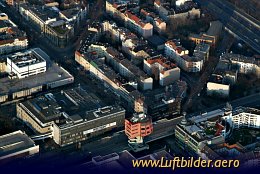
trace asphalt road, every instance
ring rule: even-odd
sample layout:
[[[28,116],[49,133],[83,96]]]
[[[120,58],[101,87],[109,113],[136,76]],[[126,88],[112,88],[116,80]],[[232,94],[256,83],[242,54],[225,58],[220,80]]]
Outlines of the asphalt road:
[[[256,51],[260,54],[260,38],[259,21],[242,12],[236,8],[231,4],[224,0],[216,0],[212,1],[204,0],[196,0],[196,3],[197,2],[203,6],[207,7],[213,14],[221,20],[225,27],[232,31],[235,34],[242,40],[250,46]]]
[[[232,106],[234,108],[241,106],[247,107],[251,107],[255,108],[253,107],[259,108],[260,106],[260,93],[256,93],[258,94],[255,94],[241,98],[234,100],[230,102],[229,102]],[[223,104],[212,107],[207,109],[203,111],[200,112],[204,112],[206,111],[207,112],[214,110],[223,108],[226,104],[227,103],[223,103]],[[195,113],[193,113],[186,116],[189,117],[197,115],[201,113],[199,112],[197,112]]]

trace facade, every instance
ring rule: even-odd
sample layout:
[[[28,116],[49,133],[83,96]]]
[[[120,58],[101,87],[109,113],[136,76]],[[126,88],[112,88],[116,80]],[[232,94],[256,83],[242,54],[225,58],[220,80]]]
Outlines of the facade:
[[[220,144],[225,142],[225,137],[230,133],[231,129],[228,129],[224,126],[219,118],[223,116],[224,112],[221,110],[216,110],[204,114],[192,117],[193,118],[189,120],[183,119],[180,124],[177,125],[175,130],[175,134],[177,142],[181,148],[185,150],[192,155],[197,156],[199,156],[206,145],[215,145]]]
[[[82,141],[86,140],[95,136],[100,135],[106,132],[120,128],[122,128],[124,124],[125,113],[124,109],[118,106],[108,106],[106,107],[100,108],[94,111],[90,111],[86,113],[85,118],[83,118],[78,115],[72,116],[64,123],[60,123],[54,124],[53,129],[53,138],[56,143],[61,146],[64,146],[76,143]]]
[[[228,53],[221,55],[221,60],[223,61],[227,61],[232,65],[236,67],[239,73],[246,74],[252,73],[258,75],[256,76],[260,77],[260,62],[257,58],[253,57],[247,57],[242,55],[229,53]]]
[[[58,145],[63,146],[76,143],[115,129],[120,129],[123,127],[125,116],[125,110],[119,106],[100,106],[94,98],[83,89],[79,87],[66,90],[54,94],[50,93],[17,104],[17,117],[19,118],[35,131],[39,135],[50,135]]]
[[[55,45],[60,47],[64,47],[68,44],[69,40],[73,38],[81,22],[85,20],[86,18],[86,8],[77,7],[77,8],[65,10],[66,11],[60,11],[57,7],[41,6],[32,6],[28,4],[21,4],[19,7],[19,11],[20,13],[25,19],[30,21],[34,23],[45,36]]]
[[[242,128],[251,128],[260,129],[260,110],[253,108],[242,107],[238,107],[238,108],[233,109],[229,116],[228,114],[225,118],[226,119],[232,124],[233,128],[237,129]]]
[[[189,54],[189,51],[181,46],[179,42],[180,41],[175,40],[173,41],[167,41],[165,44],[165,56],[175,61],[177,65],[178,66],[182,69],[188,72],[199,72],[202,70],[204,62],[204,57],[200,56],[195,56],[195,55],[191,57],[187,54]]]
[[[112,2],[108,0],[106,2],[106,12],[111,16],[123,22],[127,28],[128,28],[132,31],[145,38],[147,38],[153,35],[153,25],[148,22],[146,22],[142,20],[134,14],[129,11],[125,10],[127,9],[127,5],[125,4],[121,4],[116,2]]]
[[[198,44],[202,43],[206,43],[210,45],[214,48],[216,45],[219,39],[223,26],[221,22],[219,21],[212,21],[208,30],[206,33],[195,34],[191,34],[189,38],[195,43]]]
[[[0,163],[2,162],[9,161],[16,158],[23,158],[38,154],[39,152],[39,146],[37,145],[35,145],[34,141],[23,132],[19,130],[5,135],[0,136],[0,150],[1,148],[0,155]]]
[[[34,130],[37,134],[41,134],[52,133],[53,129],[52,126],[54,122],[59,122],[59,118],[64,114],[60,111],[61,107],[54,101],[53,96],[53,94],[46,94],[46,95],[39,97],[35,99],[31,99],[31,100],[19,103],[16,105],[17,117]]]
[[[0,55],[5,54],[6,54],[27,48],[28,44],[28,40],[26,36],[26,33],[18,29],[18,28],[8,17],[5,13],[1,13],[0,16]]]
[[[153,25],[154,30],[158,32],[158,33],[162,33],[166,32],[166,29],[167,25],[165,21],[160,18],[159,17],[159,16],[152,12],[148,11],[148,9],[141,9],[140,11],[140,15],[144,17],[142,18],[146,18],[144,19],[149,22]]]
[[[207,95],[211,96],[214,95],[222,97],[228,97],[229,95],[230,89],[230,85],[221,84],[212,82],[208,82],[207,85]]]
[[[6,65],[5,72],[8,73],[9,71],[9,77],[0,78],[0,84],[1,88],[0,93],[0,103],[6,102],[20,98],[26,97],[44,90],[50,89],[65,85],[70,84],[74,82],[74,77],[68,72],[57,64],[51,62],[49,56],[39,48],[35,48],[26,51],[5,56],[0,58],[0,60],[7,60],[9,57],[9,64]],[[34,62],[35,65],[30,65],[25,61],[29,59],[29,62]],[[14,69],[14,63],[19,69]],[[36,67],[37,71],[29,68]],[[22,64],[17,64],[16,60]],[[13,56],[14,62],[11,61]],[[18,77],[15,79],[13,78]]]
[[[201,43],[197,45],[196,46],[194,50],[194,56],[200,57],[201,56],[202,56],[204,61],[208,61],[210,50],[210,45],[205,43]]]
[[[126,119],[125,122],[125,133],[128,137],[130,141],[134,141],[134,139],[143,137],[147,136],[151,134],[153,130],[152,119],[144,114],[139,114],[135,113],[130,119]]]
[[[144,71],[148,73],[150,75],[152,75],[156,78],[154,79],[160,82],[158,83],[162,86],[166,86],[169,85],[174,82],[180,79],[180,70],[176,65],[169,61],[164,57],[160,55],[159,56],[155,56],[151,58],[144,60],[143,67]]]
[[[158,119],[176,115],[176,114],[180,114],[181,108],[181,103],[182,99],[186,96],[187,86],[186,82],[178,80],[164,88],[158,89],[154,89],[153,91],[149,91],[145,92],[144,97],[145,95],[145,103],[147,106],[147,114],[153,118],[154,119],[158,120]]]
[[[0,73],[5,73],[6,71],[6,60],[5,59],[1,59],[0,57]]]
[[[40,49],[32,49],[22,52],[18,52],[7,56],[7,73],[9,73],[9,77],[12,79],[13,78],[18,78],[20,79],[46,72],[46,61],[41,55],[38,50]]]

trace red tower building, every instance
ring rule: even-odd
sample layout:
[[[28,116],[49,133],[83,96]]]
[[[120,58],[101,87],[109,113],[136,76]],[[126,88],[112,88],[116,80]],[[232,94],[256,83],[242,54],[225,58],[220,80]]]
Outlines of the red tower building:
[[[135,113],[130,119],[125,119],[125,133],[128,137],[129,138],[128,142],[130,147],[131,147],[136,151],[138,150],[136,149],[145,148],[143,147],[147,148],[147,145],[144,144],[143,139],[145,137],[151,134],[153,130],[153,128],[152,119],[146,115],[142,113],[143,114],[139,114]]]

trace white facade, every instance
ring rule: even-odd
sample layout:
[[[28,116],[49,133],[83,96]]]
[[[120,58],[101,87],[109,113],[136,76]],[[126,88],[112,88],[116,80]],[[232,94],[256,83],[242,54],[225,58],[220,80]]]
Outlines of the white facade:
[[[26,49],[28,45],[28,41],[27,38],[18,39],[20,38],[16,39],[15,39],[11,41],[8,41],[4,44],[0,44],[0,55],[2,54],[6,54],[11,52],[19,50]]]
[[[256,114],[241,110],[241,112],[236,114],[232,115],[232,119],[234,128],[246,127],[251,128],[260,128],[260,112],[257,113],[259,114]]]
[[[219,95],[225,97],[229,96],[230,87],[229,85],[221,84],[210,82],[208,82],[207,85],[207,95],[213,95],[214,93]]]
[[[185,2],[190,1],[192,0],[176,0],[176,6],[180,6],[184,4]]]
[[[9,56],[7,56],[7,68],[6,68],[9,75],[18,77],[19,79],[24,78],[41,73],[47,72],[46,71],[46,60],[38,54],[36,50],[34,49],[22,53],[20,52],[14,54]]]
[[[196,57],[196,56],[191,57],[187,54],[189,54],[189,51],[177,43],[178,45],[171,41],[169,41],[165,43],[165,56],[175,61],[178,66],[182,69],[188,72],[199,72],[202,70],[204,62],[200,57]]]

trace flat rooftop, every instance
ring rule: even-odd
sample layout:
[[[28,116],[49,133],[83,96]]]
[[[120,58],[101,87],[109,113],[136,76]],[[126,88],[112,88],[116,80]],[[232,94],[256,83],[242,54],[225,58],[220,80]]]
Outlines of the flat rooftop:
[[[34,141],[30,138],[24,133],[21,131],[17,131],[12,133],[0,136],[0,158],[6,155],[18,152],[35,146],[35,145]]]
[[[9,79],[8,77],[0,79],[0,96],[3,95],[7,95],[8,93],[12,93],[20,91],[27,89],[29,89],[47,84],[54,82],[63,80],[71,78],[73,78],[74,77],[61,67],[56,64],[52,63],[53,64],[49,64],[49,66],[46,72],[32,76],[27,77],[22,79]]]
[[[195,123],[199,123],[205,121],[206,121],[215,117],[224,115],[224,110],[220,109],[216,109],[218,110],[209,111],[211,112],[206,112],[202,114],[195,116],[189,119],[191,121]]]
[[[27,50],[22,52],[17,52],[6,56],[6,58],[10,59],[15,65],[21,68],[22,67],[43,62],[46,62],[45,58],[48,59],[48,58],[45,53],[38,48],[34,48],[34,49]]]
[[[100,101],[94,94],[90,94],[80,87],[76,87],[71,89],[65,90],[54,94],[50,93],[43,95],[33,99],[22,102],[23,105],[28,109],[43,123],[47,123],[56,120],[65,119],[63,118],[62,118],[64,114],[70,117],[73,121],[77,121],[82,119],[82,118],[86,112],[87,111],[94,110],[101,107],[102,103],[100,103]]]

